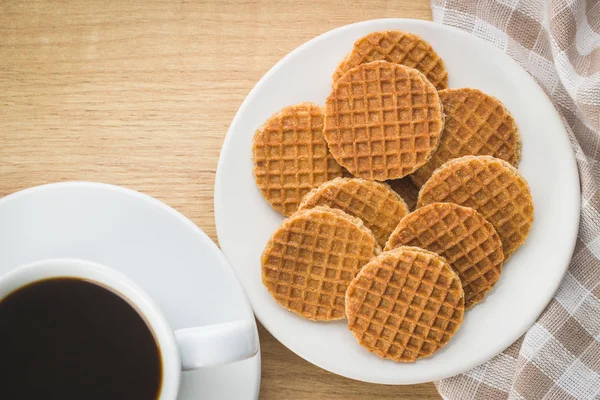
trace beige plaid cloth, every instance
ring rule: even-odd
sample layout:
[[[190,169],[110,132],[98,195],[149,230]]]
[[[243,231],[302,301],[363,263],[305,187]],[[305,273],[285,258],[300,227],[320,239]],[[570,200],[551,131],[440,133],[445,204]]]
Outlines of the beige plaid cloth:
[[[600,399],[600,195],[598,191],[600,187],[600,0],[432,0],[433,21],[463,29],[505,51],[525,68],[545,90],[562,116],[575,151],[579,169],[582,188],[582,211],[578,241],[570,267],[552,302],[525,335],[494,359],[468,372],[435,383],[445,399]]]

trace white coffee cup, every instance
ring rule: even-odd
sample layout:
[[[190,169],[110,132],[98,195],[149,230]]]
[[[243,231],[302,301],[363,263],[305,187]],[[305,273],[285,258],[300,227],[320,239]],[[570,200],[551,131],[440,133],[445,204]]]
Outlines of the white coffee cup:
[[[145,319],[156,340],[162,358],[162,381],[160,393],[156,398],[160,400],[173,400],[177,398],[182,370],[190,370],[240,361],[254,356],[258,350],[258,339],[253,321],[240,320],[222,324],[187,328],[174,331],[169,325],[159,309],[146,293],[129,279],[115,270],[93,262],[75,259],[47,259],[18,267],[0,278],[0,301],[14,291],[33,282],[54,278],[76,278],[98,284],[124,297]]]

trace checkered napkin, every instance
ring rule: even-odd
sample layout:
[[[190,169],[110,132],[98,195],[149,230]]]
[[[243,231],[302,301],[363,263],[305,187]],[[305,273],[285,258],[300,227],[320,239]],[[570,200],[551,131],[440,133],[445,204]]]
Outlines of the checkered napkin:
[[[525,68],[545,90],[562,116],[576,154],[582,188],[582,211],[580,228],[575,252],[569,269],[554,298],[535,324],[518,341],[492,360],[468,372],[436,383],[441,395],[447,399],[600,399],[600,192],[600,55],[600,0],[432,0],[433,21],[463,29],[505,51]]]

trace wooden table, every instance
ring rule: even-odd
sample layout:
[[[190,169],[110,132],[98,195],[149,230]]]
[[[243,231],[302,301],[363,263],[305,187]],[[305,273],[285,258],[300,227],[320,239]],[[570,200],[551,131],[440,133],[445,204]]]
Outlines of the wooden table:
[[[428,0],[330,1],[288,0],[284,1],[230,0],[223,1],[87,0],[44,1],[4,0],[0,3],[0,196],[33,186],[51,182],[74,180],[100,181],[132,188],[154,196],[185,214],[216,241],[213,213],[213,186],[219,150],[230,122],[245,96],[262,75],[288,52],[314,36],[348,23],[382,17],[431,18]],[[366,384],[339,377],[311,365],[286,349],[261,327],[260,332],[263,360],[261,399],[440,399],[432,384],[398,387]]]

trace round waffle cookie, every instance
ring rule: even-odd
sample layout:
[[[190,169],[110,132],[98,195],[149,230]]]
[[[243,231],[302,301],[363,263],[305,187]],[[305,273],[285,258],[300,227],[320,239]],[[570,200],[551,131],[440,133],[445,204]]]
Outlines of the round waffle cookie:
[[[372,231],[381,247],[385,245],[389,236],[399,222],[409,211],[403,199],[386,184],[357,178],[337,178],[323,184],[306,195],[300,205],[300,210],[323,205],[338,209],[362,220],[366,227]]]
[[[436,170],[420,190],[417,208],[436,202],[447,202],[454,203],[475,209],[487,220],[493,225],[502,242],[505,260],[519,247],[524,243],[529,233],[534,217],[534,205],[528,184],[515,167],[505,161],[489,156],[465,156],[447,162]]]
[[[397,362],[413,362],[420,358],[429,356],[445,345],[459,328],[464,316],[464,293],[459,278],[446,261],[437,254],[414,247],[401,247],[396,249],[383,253],[369,261],[351,282],[346,293],[346,313],[348,320],[348,327],[361,345],[381,357],[391,359]]]
[[[362,64],[350,70],[338,80],[326,102],[324,137],[334,158],[354,176],[379,181],[401,178],[413,172],[427,162],[438,145],[443,123],[442,107],[436,90],[421,73],[414,69],[384,61],[377,61],[372,63]]]
[[[493,226],[480,214],[472,208],[465,207],[450,203],[432,203],[417,210],[403,218],[388,240],[384,250],[389,250],[402,246],[414,246],[434,252],[445,258],[459,275],[465,294],[465,308],[469,308],[481,301],[498,280],[500,276],[504,259],[501,241]]]
[[[323,321],[342,319],[345,315],[345,292],[350,282],[366,262],[381,250],[372,233],[359,220],[339,210],[321,206],[312,209],[301,211],[286,219],[270,239],[262,255],[262,282],[277,302],[287,309],[307,319]]]
[[[288,216],[296,211],[303,196],[312,189],[331,179],[342,176],[342,169],[329,152],[323,136],[323,112],[321,108],[311,103],[303,103],[284,108],[266,121],[263,126],[256,131],[253,144],[253,156],[255,180],[264,197],[271,205],[275,209],[284,215]]]
[[[420,37],[411,33],[395,30],[376,32],[366,35],[355,42],[353,49],[344,59],[335,71],[333,78],[334,83],[349,70],[361,64],[381,60],[400,64],[417,69],[424,74],[431,83],[439,90],[447,88],[448,74],[443,61],[434,50],[431,45]]]
[[[445,122],[439,145],[429,161],[410,176],[417,186],[423,185],[433,172],[446,161],[466,155],[490,155],[507,161],[516,167],[521,159],[521,141],[519,132],[514,120],[509,112],[499,100],[476,89],[468,88],[442,90],[438,92],[442,103],[445,116]]]

